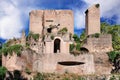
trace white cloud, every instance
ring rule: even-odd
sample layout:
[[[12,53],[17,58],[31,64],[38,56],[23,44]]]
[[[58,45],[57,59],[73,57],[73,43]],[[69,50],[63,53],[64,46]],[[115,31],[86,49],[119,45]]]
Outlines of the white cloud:
[[[77,29],[84,28],[85,24],[85,14],[80,10],[76,10],[74,14],[75,20],[74,19],[75,25],[76,30]]]
[[[4,14],[1,18],[0,21],[0,37],[5,39],[9,39],[14,37],[18,37],[16,38],[20,37],[20,31],[23,27],[23,26],[20,19],[20,13],[19,9],[17,9],[14,5],[9,2],[5,1],[1,1],[0,4],[1,13],[5,13]]]

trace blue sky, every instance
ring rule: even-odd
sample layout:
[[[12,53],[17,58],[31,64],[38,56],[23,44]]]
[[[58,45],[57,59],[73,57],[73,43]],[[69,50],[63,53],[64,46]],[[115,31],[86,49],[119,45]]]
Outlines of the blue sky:
[[[120,1],[118,0],[0,0],[0,41],[5,41],[2,39],[10,39],[14,37],[19,38],[21,35],[21,31],[24,29],[26,32],[27,33],[29,29],[29,13],[31,10],[44,9],[70,9],[74,11],[74,32],[79,35],[84,30],[85,26],[85,12],[87,8],[96,3],[99,3],[101,8],[101,22],[107,22],[111,24],[120,24]]]

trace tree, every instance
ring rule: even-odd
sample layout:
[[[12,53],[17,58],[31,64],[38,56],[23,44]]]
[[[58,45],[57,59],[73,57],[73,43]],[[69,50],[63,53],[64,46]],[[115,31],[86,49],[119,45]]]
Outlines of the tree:
[[[110,25],[106,23],[101,23],[101,33],[104,34],[111,34],[112,36],[112,45],[115,51],[116,50],[120,50],[120,25]]]

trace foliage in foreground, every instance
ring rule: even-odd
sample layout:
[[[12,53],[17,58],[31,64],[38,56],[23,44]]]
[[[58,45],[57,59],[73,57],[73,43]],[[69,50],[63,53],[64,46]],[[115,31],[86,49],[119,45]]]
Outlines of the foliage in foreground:
[[[42,73],[38,73],[36,74],[38,75],[34,76],[34,80],[44,80],[44,75]]]
[[[0,67],[0,80],[3,80],[5,76],[5,74],[7,71],[8,70],[4,67]]]
[[[116,51],[110,51],[109,53],[108,51],[109,60],[112,62],[114,62],[115,59],[118,54],[120,55],[120,52]]]

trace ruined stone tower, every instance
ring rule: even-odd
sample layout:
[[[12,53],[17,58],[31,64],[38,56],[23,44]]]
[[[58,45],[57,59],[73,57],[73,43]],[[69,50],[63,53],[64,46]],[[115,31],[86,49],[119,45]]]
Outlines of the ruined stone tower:
[[[66,27],[68,30],[69,33],[70,31],[73,35],[74,29],[73,27],[74,25],[73,12],[70,10],[34,10],[30,12],[30,31],[32,31],[32,32],[41,34],[44,27],[46,29],[47,27],[48,29],[50,25],[58,26],[59,28],[60,29],[64,27]],[[54,30],[51,32],[55,32],[55,30]]]
[[[92,6],[86,10],[85,15],[86,13],[85,20],[86,18],[85,24],[86,22],[86,28],[85,28],[87,36],[88,35],[95,34],[96,33],[100,33],[100,9],[99,4],[96,4]]]

